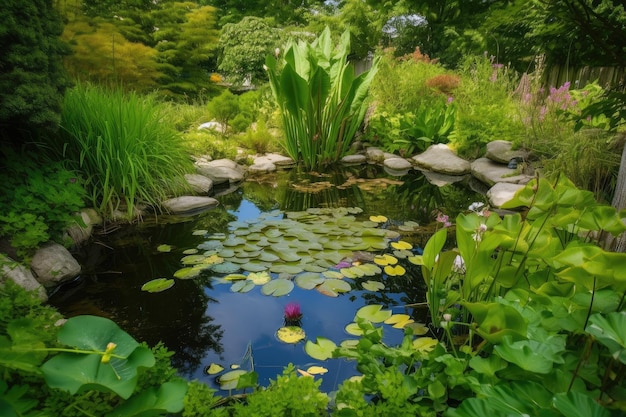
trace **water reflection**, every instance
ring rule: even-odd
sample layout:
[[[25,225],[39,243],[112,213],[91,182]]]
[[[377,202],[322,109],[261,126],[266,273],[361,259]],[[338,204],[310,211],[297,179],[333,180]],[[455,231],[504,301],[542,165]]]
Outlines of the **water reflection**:
[[[474,201],[483,199],[461,182],[440,188],[432,185],[420,172],[412,172],[402,177],[391,177],[376,166],[367,165],[330,173],[305,172],[294,170],[255,177],[233,192],[219,196],[220,206],[202,214],[185,218],[159,217],[110,235],[101,236],[85,250],[80,260],[85,267],[82,280],[74,286],[62,289],[50,299],[65,315],[94,314],[111,318],[137,339],[153,345],[160,341],[175,353],[173,363],[185,377],[203,380],[217,388],[214,379],[202,372],[212,361],[227,366],[240,363],[247,347],[251,346],[256,370],[261,384],[265,385],[290,362],[303,369],[316,362],[304,353],[303,344],[289,345],[279,342],[274,332],[283,325],[283,309],[288,302],[299,302],[303,313],[302,326],[310,340],[322,335],[338,343],[350,337],[343,328],[351,322],[357,309],[367,304],[380,304],[396,313],[411,314],[416,321],[425,321],[425,310],[405,306],[424,301],[424,282],[419,268],[407,264],[408,273],[402,277],[373,277],[385,283],[385,289],[378,292],[365,291],[359,284],[352,282],[354,290],[334,298],[296,287],[287,297],[263,296],[258,288],[245,294],[231,292],[229,285],[218,284],[211,274],[190,280],[176,280],[175,286],[165,292],[153,294],[141,291],[141,285],[152,279],[171,276],[180,268],[184,250],[196,247],[207,239],[193,231],[204,230],[208,233],[228,233],[228,222],[252,220],[273,210],[298,211],[313,207],[361,207],[367,215],[382,214],[390,219],[388,228],[410,219],[423,226],[404,236],[416,246],[423,246],[432,232],[432,224],[437,212],[441,211],[453,217]],[[331,361],[323,364],[328,370],[321,389],[332,392],[340,382],[356,373],[353,362]],[[402,336],[402,330],[385,327],[386,343],[398,343]],[[160,253],[156,249],[161,243],[174,246],[172,253]]]

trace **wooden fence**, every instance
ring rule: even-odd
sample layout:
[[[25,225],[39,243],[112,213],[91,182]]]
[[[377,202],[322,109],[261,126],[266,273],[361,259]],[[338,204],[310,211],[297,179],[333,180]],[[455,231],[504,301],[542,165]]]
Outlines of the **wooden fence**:
[[[545,71],[545,78],[544,85],[547,87],[559,87],[569,80],[572,89],[580,88],[592,82],[597,81],[600,86],[606,89],[613,88],[626,92],[626,69],[623,67],[584,67],[576,68],[561,66],[555,66]]]

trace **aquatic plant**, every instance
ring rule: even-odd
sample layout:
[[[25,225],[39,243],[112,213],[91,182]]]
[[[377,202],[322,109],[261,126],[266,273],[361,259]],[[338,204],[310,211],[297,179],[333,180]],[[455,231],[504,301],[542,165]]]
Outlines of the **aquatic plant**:
[[[272,91],[280,110],[285,134],[283,146],[288,155],[297,161],[301,161],[307,169],[327,165],[337,161],[347,153],[355,135],[365,116],[367,91],[377,71],[378,59],[374,60],[372,68],[357,76],[353,65],[346,60],[350,51],[350,31],[344,32],[337,47],[332,46],[330,30],[327,26],[320,36],[313,43],[293,42],[288,45],[280,61],[275,56],[267,55],[266,66]]]

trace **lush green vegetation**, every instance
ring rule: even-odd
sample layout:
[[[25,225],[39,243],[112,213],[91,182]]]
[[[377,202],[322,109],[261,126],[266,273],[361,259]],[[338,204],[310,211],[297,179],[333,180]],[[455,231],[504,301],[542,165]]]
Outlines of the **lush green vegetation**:
[[[370,104],[364,138],[386,150],[409,154],[424,150],[430,143],[448,143],[465,157],[480,157],[488,141],[503,138],[529,150],[545,176],[527,186],[509,205],[528,209],[502,217],[483,211],[458,216],[454,235],[444,227],[431,238],[422,257],[411,258],[409,267],[425,278],[430,323],[419,332],[408,327],[401,346],[385,346],[378,318],[354,317],[362,335],[355,345],[338,345],[320,336],[311,351],[330,357],[355,359],[364,377],[344,382],[331,400],[313,378],[298,377],[291,366],[266,388],[256,387],[253,376],[241,379],[239,388],[255,388],[251,394],[222,398],[199,382],[186,383],[175,376],[166,348],[142,346],[108,320],[83,316],[56,328],[59,315],[8,282],[0,288],[0,415],[119,416],[154,415],[325,415],[348,416],[390,415],[461,416],[507,415],[552,416],[616,416],[625,413],[624,372],[626,365],[624,255],[603,250],[604,235],[624,232],[623,213],[595,201],[612,199],[623,144],[615,135],[625,122],[624,94],[597,84],[544,86],[545,65],[625,65],[624,4],[613,0],[487,1],[342,1],[335,5],[309,2],[174,1],[64,1],[29,0],[3,2],[0,41],[7,51],[0,59],[0,121],[3,150],[0,179],[0,234],[25,261],[37,246],[50,239],[60,241],[73,213],[88,203],[110,219],[120,208],[126,220],[134,218],[136,205],[154,205],[183,188],[182,175],[191,169],[190,153],[235,158],[238,145],[261,153],[282,143],[287,153],[308,167],[331,163],[346,153]],[[275,103],[265,89],[235,96],[222,83],[263,82],[261,66],[265,60]],[[372,70],[356,76],[347,58],[364,58],[376,52]],[[196,126],[213,118],[226,126],[223,132],[198,131]],[[65,55],[65,69],[78,83],[71,90],[60,63]],[[314,43],[296,41],[322,34]],[[332,49],[332,38],[341,39],[337,50]]]

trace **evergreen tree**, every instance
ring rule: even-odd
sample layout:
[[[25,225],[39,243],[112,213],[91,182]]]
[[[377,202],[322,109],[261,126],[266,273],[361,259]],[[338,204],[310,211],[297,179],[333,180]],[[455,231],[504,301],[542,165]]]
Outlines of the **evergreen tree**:
[[[60,110],[64,92],[68,85],[68,80],[63,68],[62,57],[67,53],[67,49],[60,39],[63,27],[62,22],[51,0],[3,0],[0,6],[0,89],[0,142],[4,144],[17,144],[36,139],[36,134],[57,129]]]

